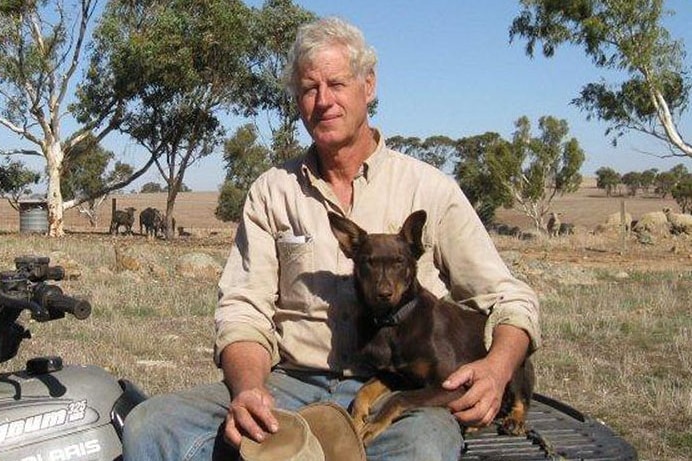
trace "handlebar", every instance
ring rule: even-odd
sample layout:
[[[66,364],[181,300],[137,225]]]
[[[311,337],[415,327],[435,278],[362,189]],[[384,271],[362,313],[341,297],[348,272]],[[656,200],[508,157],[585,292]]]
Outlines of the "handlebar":
[[[45,306],[48,311],[53,313],[52,319],[57,313],[61,313],[60,317],[64,316],[64,313],[69,313],[79,320],[83,320],[90,316],[91,312],[91,304],[86,300],[64,295],[61,289],[56,286],[43,284],[34,291],[34,301],[41,306]]]
[[[47,282],[60,280],[64,278],[65,272],[61,266],[49,266],[49,257],[24,256],[15,258],[16,270],[0,272],[0,362],[6,361],[14,357],[22,340],[31,338],[30,332],[17,322],[22,311],[27,310],[31,312],[31,318],[39,322],[45,322],[62,318],[68,313],[80,320],[86,319],[91,313],[91,305],[87,300],[70,296],[64,294],[61,288]]]

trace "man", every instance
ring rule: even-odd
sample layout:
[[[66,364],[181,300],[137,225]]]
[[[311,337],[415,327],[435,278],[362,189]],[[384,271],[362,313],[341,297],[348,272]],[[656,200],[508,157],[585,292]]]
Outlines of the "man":
[[[278,428],[270,409],[274,407],[296,409],[315,401],[330,400],[346,407],[369,376],[356,358],[358,306],[351,278],[352,263],[340,250],[328,224],[327,211],[333,211],[349,217],[369,232],[395,232],[412,210],[425,209],[429,216],[423,238],[426,251],[419,261],[419,281],[439,296],[445,295],[488,314],[486,333],[489,356],[456,370],[445,382],[447,389],[468,385],[468,393],[445,408],[424,408],[398,420],[366,448],[368,460],[458,460],[462,445],[460,425],[488,425],[498,412],[504,389],[516,367],[539,345],[538,302],[532,289],[511,276],[470,204],[456,184],[437,169],[387,148],[380,133],[368,125],[367,110],[376,95],[375,55],[358,29],[336,18],[326,18],[301,27],[289,58],[285,77],[313,143],[306,155],[260,176],[249,191],[235,241],[219,285],[219,300],[216,312],[215,359],[223,371],[225,384],[218,383],[174,395],[154,397],[135,408],[125,425],[125,460],[197,460],[228,459],[228,447],[238,447],[243,434],[259,441]]]

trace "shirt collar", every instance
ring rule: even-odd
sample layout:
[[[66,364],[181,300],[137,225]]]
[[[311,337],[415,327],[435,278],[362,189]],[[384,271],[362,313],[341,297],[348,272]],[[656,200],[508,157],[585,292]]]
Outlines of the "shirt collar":
[[[366,159],[361,167],[358,177],[363,176],[365,180],[369,182],[379,169],[384,160],[386,148],[383,136],[378,129],[373,128],[374,134],[377,141],[377,145],[373,153]],[[314,144],[312,144],[304,156],[302,161],[301,168],[304,177],[308,179],[311,183],[321,178],[319,172],[317,152]]]

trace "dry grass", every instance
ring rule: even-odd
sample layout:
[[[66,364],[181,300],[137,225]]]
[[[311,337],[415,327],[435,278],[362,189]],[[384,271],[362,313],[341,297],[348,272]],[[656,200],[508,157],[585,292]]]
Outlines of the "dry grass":
[[[574,236],[523,242],[513,238],[496,236],[497,245],[515,273],[535,286],[541,297],[544,347],[535,357],[538,371],[538,391],[565,401],[579,410],[610,425],[635,445],[642,460],[682,461],[692,459],[692,319],[692,239],[673,237],[658,241],[656,245],[639,245],[631,238],[623,252],[617,235],[593,235],[587,232],[605,216],[619,210],[619,200],[589,196],[596,193],[587,189],[574,197],[561,199],[556,205],[566,221],[577,223],[578,231]],[[178,257],[190,251],[205,252],[222,264],[229,251],[233,227],[213,219],[214,196],[191,196],[177,208],[176,218],[195,236],[170,242],[148,241],[142,236],[115,237],[105,234],[110,206],[104,208],[104,226],[89,234],[84,219],[73,215],[67,219],[68,236],[58,239],[16,234],[16,225],[1,218],[0,237],[0,270],[11,268],[14,256],[30,253],[72,258],[82,271],[79,279],[60,282],[67,293],[88,295],[94,307],[92,316],[83,322],[65,321],[30,325],[34,338],[25,344],[18,358],[0,366],[5,370],[21,367],[24,359],[37,354],[60,354],[67,363],[92,363],[106,368],[118,376],[130,378],[150,394],[176,390],[221,378],[211,361],[213,335],[212,318],[216,296],[216,280],[212,278],[189,279],[178,276],[173,268]],[[164,272],[115,272],[114,246],[133,246]],[[118,197],[119,207],[164,207],[155,201],[163,197],[148,194]],[[631,214],[660,209],[670,203],[646,198],[627,202]],[[521,217],[511,211],[501,211],[500,219],[521,224]]]

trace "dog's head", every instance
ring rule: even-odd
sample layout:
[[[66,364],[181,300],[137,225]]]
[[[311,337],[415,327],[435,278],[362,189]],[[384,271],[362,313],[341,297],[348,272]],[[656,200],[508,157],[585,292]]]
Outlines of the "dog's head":
[[[350,220],[332,212],[329,213],[330,226],[344,254],[354,261],[354,275],[357,292],[362,302],[371,309],[371,313],[376,317],[383,317],[395,311],[397,307],[411,299],[417,285],[416,278],[417,260],[423,253],[422,232],[426,219],[426,211],[420,210],[411,214],[405,221],[399,233],[395,234],[369,234]]]

